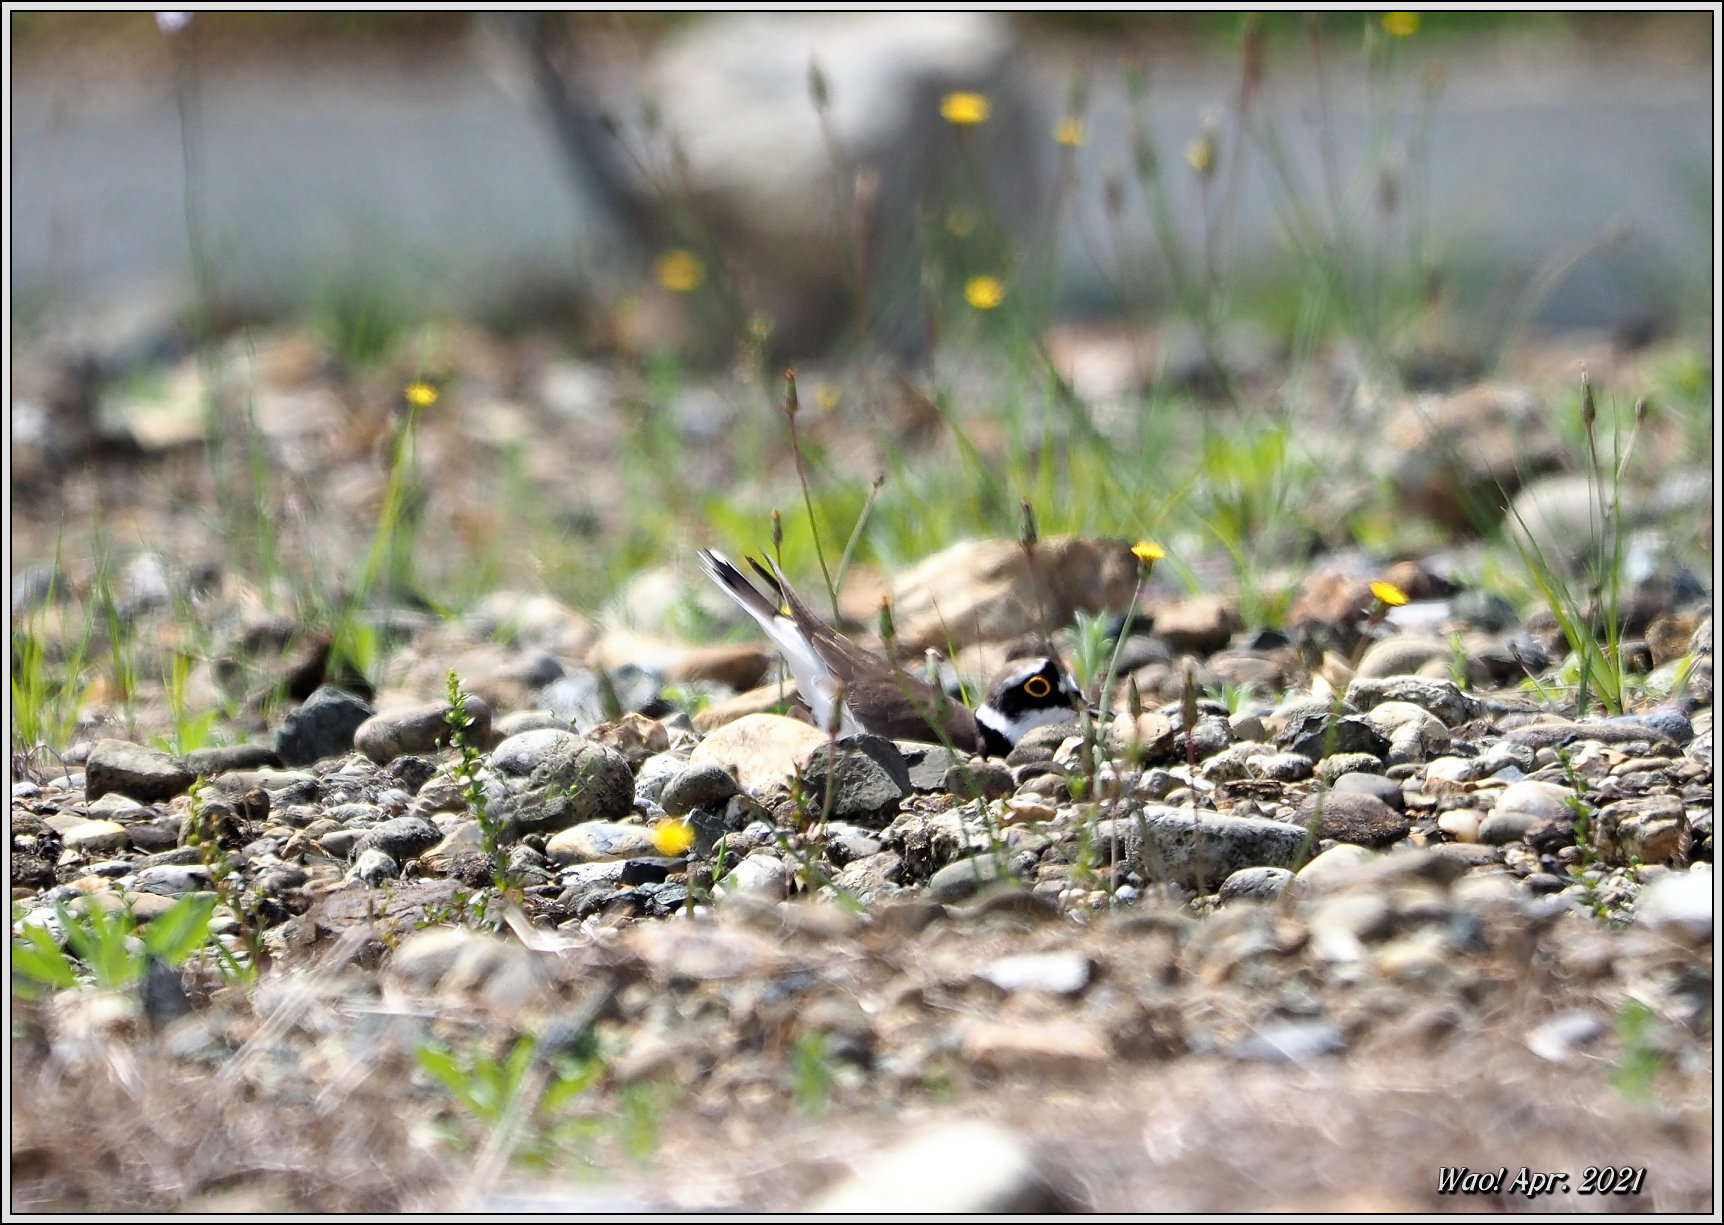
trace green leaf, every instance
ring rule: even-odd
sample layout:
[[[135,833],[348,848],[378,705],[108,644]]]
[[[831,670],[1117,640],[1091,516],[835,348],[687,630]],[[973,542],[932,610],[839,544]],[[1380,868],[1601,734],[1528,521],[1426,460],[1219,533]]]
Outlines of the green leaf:
[[[75,985],[76,978],[73,966],[50,932],[37,924],[24,924],[14,937],[12,945],[12,964],[14,976],[21,975],[35,983],[54,989],[65,989]]]
[[[177,965],[210,941],[209,925],[218,900],[213,896],[186,895],[144,928],[142,935],[146,951],[159,956],[171,965]]]

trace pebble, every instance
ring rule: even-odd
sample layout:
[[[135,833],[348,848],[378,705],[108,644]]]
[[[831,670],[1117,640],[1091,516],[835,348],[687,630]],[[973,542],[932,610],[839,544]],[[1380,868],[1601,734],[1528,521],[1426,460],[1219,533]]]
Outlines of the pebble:
[[[715,897],[723,898],[739,894],[762,896],[777,900],[787,897],[792,883],[792,872],[777,855],[764,851],[754,851],[745,857],[713,887]]]
[[[62,831],[62,843],[67,850],[87,855],[109,853],[125,849],[129,844],[126,827],[114,821],[77,819]]]
[[[369,828],[354,845],[349,853],[357,858],[373,847],[382,851],[398,863],[406,863],[441,843],[445,835],[435,825],[421,817],[403,816],[384,821]]]
[[[184,864],[176,865],[163,864],[139,869],[133,877],[131,887],[139,892],[160,894],[171,897],[210,887],[211,875],[209,869],[201,865]]]
[[[1351,773],[1379,774],[1384,770],[1384,761],[1376,754],[1347,752],[1334,754],[1317,762],[1316,775],[1319,782],[1330,787],[1339,778]]]
[[[1354,772],[1337,777],[1331,786],[1331,793],[1355,793],[1373,796],[1398,812],[1404,811],[1406,807],[1404,791],[1400,783],[1378,774]]]
[[[1362,846],[1343,843],[1322,852],[1296,871],[1296,878],[1308,888],[1318,891],[1344,886],[1355,879],[1360,868],[1377,857],[1375,853]]]
[[[979,1021],[966,1028],[960,1046],[960,1055],[969,1064],[1005,1073],[1034,1074],[1061,1074],[1102,1067],[1114,1056],[1109,1036],[1097,1025],[1079,1020],[1064,1019],[1052,1021]]]
[[[1474,809],[1461,808],[1446,811],[1440,814],[1437,820],[1438,828],[1448,835],[1457,843],[1474,843],[1479,841],[1480,830],[1483,814]]]
[[[1346,1044],[1339,1030],[1330,1022],[1323,1020],[1272,1022],[1237,1043],[1228,1052],[1231,1058],[1242,1061],[1301,1064],[1309,1062],[1319,1056],[1344,1050]]]
[[[1646,886],[1635,901],[1634,922],[1647,927],[1681,932],[1697,942],[1710,940],[1714,929],[1714,878],[1710,865],[1697,865],[1689,871],[1663,874]]]
[[[603,821],[581,823],[560,831],[545,842],[545,851],[550,860],[562,865],[594,863],[656,855],[658,850],[645,826]]]
[[[399,877],[400,869],[395,860],[383,851],[373,848],[364,851],[356,857],[348,873],[348,878],[359,881],[374,888],[379,886],[385,881]]]
[[[688,766],[687,752],[666,751],[650,756],[635,769],[635,792],[637,800],[644,799],[663,805],[664,793],[670,782]],[[700,806],[695,803],[688,808]]]
[[[1254,777],[1283,783],[1303,781],[1313,776],[1315,764],[1311,758],[1299,753],[1282,752],[1253,756],[1248,763],[1248,773]]]
[[[450,742],[452,731],[448,718],[453,708],[444,700],[386,710],[369,717],[355,729],[352,745],[377,764],[385,765],[404,754],[432,754],[440,744]],[[491,708],[483,699],[472,695],[464,704],[470,723],[462,734],[468,744],[481,749],[491,744]]]
[[[810,1213],[842,1217],[869,1214],[1037,1214],[1063,1211],[1067,1207],[1040,1173],[1025,1142],[998,1124],[977,1119],[948,1123],[910,1135],[896,1145],[861,1158],[852,1172],[812,1199],[805,1208]]]
[[[927,886],[927,894],[931,901],[943,903],[956,902],[970,896],[983,887],[1001,879],[1007,874],[1001,857],[990,852],[963,858],[948,864],[934,873]]]
[[[1622,864],[1637,860],[1646,863],[1660,863],[1680,857],[1690,848],[1691,836],[1685,811],[1680,800],[1665,793],[1621,800],[1604,806],[1596,814],[1595,844],[1609,863]]]
[[[1584,1011],[1571,1011],[1557,1014],[1527,1033],[1525,1043],[1533,1053],[1550,1062],[1561,1063],[1569,1062],[1579,1049],[1590,1045],[1607,1031],[1603,1021],[1593,1013]]]
[[[697,808],[712,812],[722,812],[730,799],[739,793],[738,781],[722,766],[713,762],[692,762],[684,761],[674,776],[664,783],[659,799],[668,815],[680,817]]]
[[[1225,901],[1240,899],[1271,899],[1284,893],[1294,880],[1294,874],[1285,868],[1267,867],[1241,868],[1228,876],[1218,891],[1218,900]]]
[[[978,977],[1008,992],[1027,990],[1041,991],[1057,995],[1072,995],[1082,991],[1090,981],[1091,965],[1087,957],[1064,953],[1028,953],[999,958],[975,971]]]
[[[900,800],[910,792],[908,772],[899,758],[897,776],[875,756],[887,750],[897,756],[889,741],[869,736],[874,752],[851,747],[851,742],[840,742],[835,756],[830,742],[814,746],[801,775],[809,811],[841,820],[887,824],[895,813]]]
[[[504,788],[503,796],[489,800],[491,816],[505,823],[507,836],[516,837],[532,832],[556,832],[588,821],[615,821],[631,812],[634,799],[634,777],[626,760],[616,751],[569,732],[547,729],[528,732],[501,743],[489,759]]]
[[[752,713],[716,729],[706,736],[690,755],[690,765],[715,764],[733,773],[741,788],[757,796],[787,788],[815,749],[827,743],[829,737],[808,724],[783,716]]]
[[[86,763],[84,788],[86,799],[93,801],[111,792],[119,792],[141,803],[167,800],[185,792],[198,776],[181,761],[168,753],[116,739],[102,739],[92,748]]]
[[[1142,864],[1151,881],[1212,890],[1235,871],[1251,866],[1290,867],[1313,840],[1307,830],[1298,826],[1262,818],[1205,813],[1147,804],[1138,815],[1096,822],[1096,846],[1105,849],[1110,838],[1119,837],[1122,860]]]
[[[276,735],[275,752],[286,766],[306,765],[347,753],[353,748],[355,731],[376,712],[369,702],[336,686],[326,684],[318,688],[298,707],[285,717]]]
[[[1333,790],[1308,798],[1299,809],[1299,823],[1307,827],[1320,811],[1320,821],[1317,830],[1318,837],[1370,847],[1383,847],[1406,836],[1410,828],[1409,818],[1373,794],[1364,791]]]

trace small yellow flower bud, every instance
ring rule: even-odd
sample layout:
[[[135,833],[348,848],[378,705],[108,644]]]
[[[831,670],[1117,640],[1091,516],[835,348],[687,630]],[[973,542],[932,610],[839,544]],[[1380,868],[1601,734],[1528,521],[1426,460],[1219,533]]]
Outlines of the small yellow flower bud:
[[[685,819],[668,818],[657,822],[651,827],[648,837],[661,855],[672,857],[684,854],[695,842],[695,832],[692,825]]]
[[[1004,285],[998,278],[984,275],[970,278],[965,287],[964,294],[966,302],[976,310],[989,310],[998,306],[1003,299],[1005,291]]]
[[[667,289],[677,293],[688,293],[698,288],[704,281],[704,266],[699,257],[685,249],[677,248],[663,253],[654,261],[653,274],[658,283]]]
[[[988,119],[991,109],[989,101],[985,95],[979,93],[958,91],[945,95],[941,102],[940,113],[946,121],[958,126],[968,126],[982,123]]]

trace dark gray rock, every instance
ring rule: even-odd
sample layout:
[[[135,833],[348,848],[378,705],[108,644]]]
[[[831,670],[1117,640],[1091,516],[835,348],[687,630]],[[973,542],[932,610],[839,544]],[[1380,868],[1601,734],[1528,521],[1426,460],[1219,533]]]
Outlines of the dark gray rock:
[[[621,754],[568,732],[545,728],[516,736],[500,744],[491,756],[491,766],[503,779],[506,793],[494,801],[493,814],[506,823],[508,837],[518,837],[524,833],[558,831],[590,821],[618,821],[632,811],[635,777]]]
[[[375,712],[369,702],[336,686],[324,685],[315,690],[301,706],[287,715],[277,733],[276,751],[284,765],[292,766],[312,764],[325,758],[343,755],[352,750],[355,732]]]
[[[1429,712],[1450,728],[1485,715],[1485,707],[1481,702],[1460,690],[1453,681],[1415,676],[1394,676],[1379,678],[1357,678],[1347,688],[1345,701],[1364,712],[1384,703],[1394,701],[1411,703]]]
[[[1013,772],[1002,763],[982,758],[977,758],[967,763],[952,763],[946,768],[941,789],[964,799],[980,798],[987,799],[1003,798],[1012,794],[1016,788]]]
[[[1398,812],[1405,810],[1405,798],[1401,784],[1380,774],[1355,772],[1339,776],[1331,786],[1331,792],[1354,793],[1374,796]]]
[[[1316,771],[1316,778],[1326,786],[1331,786],[1340,778],[1352,773],[1378,774],[1385,770],[1382,758],[1366,753],[1338,753],[1320,761]]]
[[[895,742],[886,738],[869,734],[843,737],[838,742],[841,751],[858,752],[865,754],[885,770],[899,788],[901,795],[908,795],[912,789],[908,762]]]
[[[1365,753],[1380,759],[1389,751],[1390,741],[1372,726],[1363,716],[1346,714],[1337,718],[1325,711],[1305,711],[1290,717],[1286,728],[1276,742],[1282,750],[1298,753],[1317,761],[1339,753]]]
[[[1051,761],[1055,753],[1064,740],[1078,732],[1076,720],[1033,728],[1022,737],[1006,757],[1006,765],[1013,767],[1039,762]]]
[[[1410,831],[1410,820],[1372,793],[1332,790],[1324,794],[1310,797],[1299,807],[1302,821],[1308,822],[1321,806],[1321,817],[1317,832],[1320,838],[1370,847],[1382,847],[1401,839]]]
[[[635,769],[636,798],[649,800],[662,806],[664,792],[672,780],[688,766],[687,754],[667,750],[650,756]]]
[[[903,858],[895,851],[886,850],[845,864],[835,876],[832,883],[837,888],[858,897],[866,904],[878,898],[897,894],[903,878]]]
[[[398,863],[406,863],[442,841],[443,835],[435,825],[421,817],[405,816],[387,820],[367,830],[355,845],[351,853],[357,858],[367,850],[375,848],[383,851]]]
[[[1450,600],[1451,615],[1486,633],[1500,633],[1512,629],[1521,622],[1514,604],[1498,593],[1479,589],[1470,589],[1456,594]]]
[[[803,774],[810,811],[843,821],[885,823],[896,813],[898,803],[910,790],[907,770],[901,770],[902,782],[897,779],[869,753],[850,749],[841,741],[834,757],[831,745],[815,746]],[[890,747],[890,742],[871,736],[870,739]]]
[[[921,745],[905,754],[911,788],[919,793],[933,793],[947,790],[947,773],[953,764],[945,748],[931,750]],[[961,753],[958,760],[966,760]]]
[[[1146,805],[1140,813],[1097,822],[1095,842],[1099,854],[1109,855],[1109,839],[1119,838],[1116,859],[1130,863],[1152,883],[1170,882],[1186,888],[1213,889],[1242,868],[1265,866],[1293,868],[1300,856],[1315,851],[1315,840],[1300,826],[1266,819],[1197,812],[1157,805]]]
[[[1563,746],[1577,740],[1592,740],[1610,744],[1641,742],[1661,743],[1668,742],[1668,737],[1655,727],[1639,721],[1552,722],[1547,721],[1516,728],[1506,733],[1505,738],[1511,742],[1538,748]]]
[[[320,836],[315,840],[325,853],[336,859],[349,859],[355,847],[368,831],[364,829],[335,829]]]
[[[1222,901],[1241,899],[1272,899],[1284,893],[1294,879],[1293,873],[1285,868],[1269,867],[1255,867],[1241,869],[1229,875],[1223,883],[1216,896]]]
[[[1680,746],[1685,746],[1693,740],[1695,732],[1692,723],[1683,712],[1673,709],[1662,709],[1638,714],[1621,716],[1608,721],[1615,725],[1640,725],[1649,728]]]
[[[186,754],[184,760],[186,767],[199,775],[210,777],[231,771],[261,768],[280,768],[283,763],[273,747],[262,744],[241,744],[225,746],[214,746],[197,749]]]
[[[930,900],[942,903],[957,902],[972,895],[984,886],[1006,877],[1007,871],[1003,857],[987,852],[957,860],[938,870],[929,880],[927,891]]]
[[[881,853],[884,848],[883,841],[856,827],[834,822],[826,830],[824,849],[826,857],[833,865],[841,867],[851,862]]]
[[[1497,808],[1485,816],[1480,823],[1477,841],[1488,846],[1501,846],[1512,842],[1523,841],[1535,825],[1562,818],[1543,817],[1532,811]]]
[[[85,766],[85,795],[92,800],[114,791],[143,803],[170,799],[185,792],[198,777],[181,759],[158,750],[115,739],[103,739],[92,748]]]
[[[408,754],[433,754],[442,745],[451,743],[451,728],[448,722],[451,705],[445,701],[435,701],[383,711],[368,718],[354,731],[353,746],[380,766]],[[490,747],[492,714],[488,703],[476,696],[467,696],[464,707],[470,721],[463,734],[467,743],[481,750]]]
[[[140,870],[135,874],[133,887],[138,891],[176,897],[186,893],[209,888],[211,877],[209,869],[201,864],[180,864],[176,865],[160,865]]]
[[[722,812],[731,797],[739,793],[739,786],[730,773],[717,763],[700,763],[686,766],[665,783],[659,801],[666,813],[674,817],[681,817],[698,808],[711,812]]]

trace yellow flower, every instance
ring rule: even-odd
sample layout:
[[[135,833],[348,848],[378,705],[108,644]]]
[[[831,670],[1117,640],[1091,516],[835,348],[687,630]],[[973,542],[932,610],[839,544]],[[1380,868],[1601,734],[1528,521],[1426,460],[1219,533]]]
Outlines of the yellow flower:
[[[416,408],[425,408],[435,403],[439,394],[438,389],[430,383],[422,380],[416,380],[405,387],[404,394],[409,403]]]
[[[976,310],[988,310],[997,307],[1003,299],[1005,291],[1004,285],[998,278],[983,275],[970,278],[965,285],[964,294],[966,302]]]
[[[686,852],[694,844],[695,832],[688,820],[667,818],[655,823],[649,833],[650,840],[661,855],[677,856]]]
[[[1131,550],[1134,556],[1142,563],[1149,565],[1164,558],[1166,554],[1164,548],[1156,542],[1144,540],[1135,544]]]
[[[1408,596],[1400,589],[1394,585],[1385,581],[1377,581],[1370,584],[1370,590],[1374,597],[1383,604],[1390,607],[1398,607],[1408,603]]]
[[[1069,115],[1060,119],[1055,128],[1055,138],[1058,144],[1069,147],[1078,147],[1085,143],[1086,135],[1084,123],[1079,117]]]
[[[1383,28],[1392,37],[1410,37],[1418,31],[1420,20],[1418,12],[1404,12],[1392,11],[1384,13],[1382,20]]]
[[[656,259],[653,266],[654,278],[665,288],[678,293],[688,293],[699,287],[704,279],[704,265],[697,255],[685,249],[677,248],[665,252]]]
[[[990,102],[984,94],[960,91],[947,94],[942,100],[940,110],[942,117],[950,123],[960,126],[976,125],[987,120],[990,113]]]
[[[1185,157],[1192,168],[1201,174],[1207,173],[1212,168],[1214,157],[1214,144],[1206,134],[1191,141],[1186,148]]]

